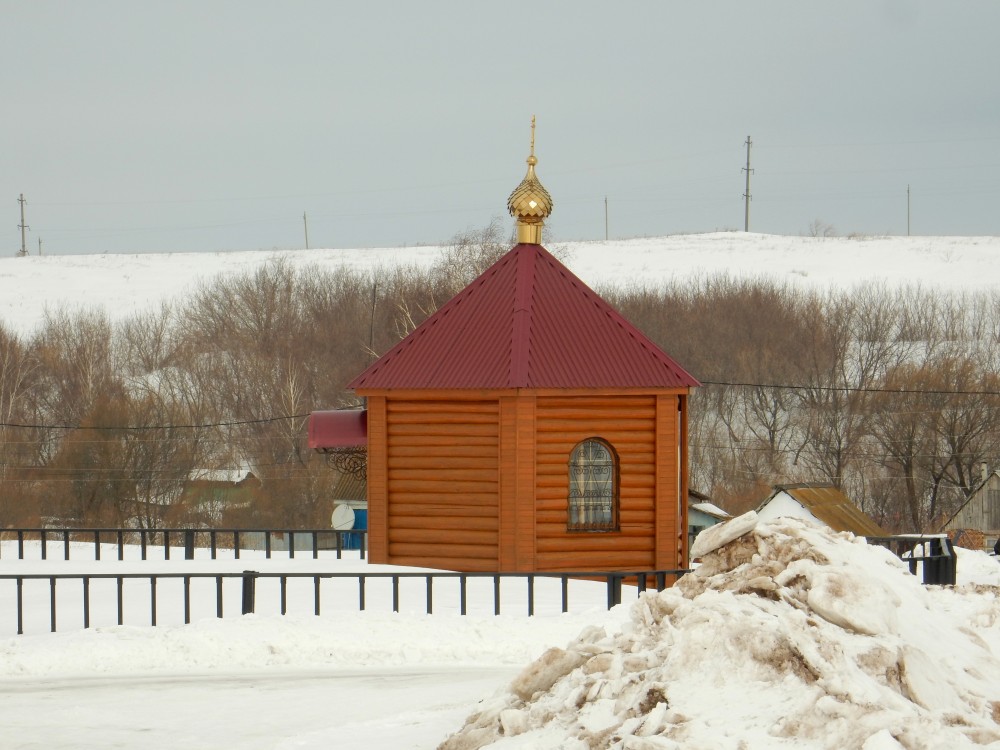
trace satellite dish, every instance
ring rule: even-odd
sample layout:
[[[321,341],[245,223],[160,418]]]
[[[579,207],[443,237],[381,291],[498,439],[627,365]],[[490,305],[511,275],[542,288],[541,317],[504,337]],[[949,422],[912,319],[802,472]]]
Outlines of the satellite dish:
[[[331,524],[333,529],[339,531],[344,531],[353,529],[355,522],[355,515],[354,510],[345,504],[339,504],[334,507],[331,519]]]

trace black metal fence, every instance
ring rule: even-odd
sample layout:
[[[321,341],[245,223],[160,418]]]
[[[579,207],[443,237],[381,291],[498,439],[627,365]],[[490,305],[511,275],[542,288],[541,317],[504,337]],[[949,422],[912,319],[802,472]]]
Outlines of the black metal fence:
[[[407,600],[411,608],[421,598],[423,611],[431,615],[435,609],[435,592],[451,583],[444,596],[451,600],[450,609],[462,615],[470,614],[471,604],[470,587],[477,584],[476,602],[491,601],[493,615],[501,615],[501,584],[522,580],[525,586],[517,604],[521,614],[535,615],[538,597],[535,586],[545,581],[544,601],[551,609],[557,599],[562,613],[570,611],[570,585],[604,586],[606,606],[610,608],[622,602],[623,585],[633,586],[638,593],[653,587],[660,591],[687,570],[620,572],[500,573],[417,572],[325,573],[246,571],[225,573],[87,574],[0,574],[0,585],[14,584],[14,611],[17,635],[25,633],[26,588],[32,588],[33,612],[37,612],[40,593],[48,599],[48,629],[56,633],[60,620],[57,594],[75,582],[76,596],[71,597],[71,605],[82,604],[82,628],[92,627],[96,588],[100,585],[100,612],[106,617],[107,612],[115,611],[116,618],[98,624],[158,624],[162,607],[158,594],[166,581],[179,582],[181,589],[179,598],[175,589],[171,601],[183,607],[183,624],[192,622],[193,603],[192,586],[195,581],[214,582],[214,614],[218,619],[236,606],[233,602],[238,592],[240,614],[256,613],[259,609],[258,584],[265,580],[277,584],[277,591],[270,587],[271,613],[289,614],[289,582],[311,582],[312,615],[321,615],[323,582],[337,583],[327,595],[334,598],[337,610],[365,611],[370,608],[371,589],[378,588],[382,608],[390,607],[393,612],[401,611],[401,584],[408,585]],[[126,621],[126,588],[130,596],[144,600],[139,604],[148,605],[148,620],[141,622]],[[224,583],[229,583],[229,604],[227,608]],[[353,589],[354,604],[348,604],[348,589]],[[198,601],[203,603],[206,599],[203,589]],[[147,583],[136,588],[131,582]],[[134,615],[138,610],[133,606],[129,611]],[[300,588],[297,600],[302,601]]]
[[[126,545],[139,546],[143,561],[152,548],[163,548],[163,559],[170,560],[172,542],[183,547],[184,559],[194,559],[196,548],[209,549],[211,559],[218,559],[221,551],[232,552],[232,559],[240,559],[240,550],[263,550],[269,560],[274,552],[287,550],[288,558],[294,558],[297,551],[311,553],[316,559],[320,550],[335,550],[338,560],[346,550],[358,550],[362,559],[366,558],[367,534],[364,530],[338,531],[327,529],[147,529],[93,528],[70,528],[65,529],[25,528],[0,530],[0,539],[17,540],[17,559],[25,559],[26,541],[38,540],[40,544],[40,559],[49,560],[50,549],[57,548],[56,554],[62,553],[62,559],[70,560],[71,543],[93,544],[94,560],[101,560],[101,544],[117,545],[117,560],[123,560]],[[295,547],[305,539],[305,546]]]

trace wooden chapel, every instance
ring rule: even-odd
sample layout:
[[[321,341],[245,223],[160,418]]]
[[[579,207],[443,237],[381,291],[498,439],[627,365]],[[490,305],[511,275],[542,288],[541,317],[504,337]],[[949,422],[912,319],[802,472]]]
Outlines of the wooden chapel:
[[[367,443],[368,548],[370,562],[477,572],[667,570],[687,567],[687,408],[690,389],[699,383],[541,246],[543,223],[554,204],[535,174],[534,120],[527,174],[509,197],[508,208],[517,225],[517,245],[347,385],[368,402],[363,419],[351,417],[347,437],[338,437],[334,421],[324,430],[324,412],[313,413],[310,429],[312,447]]]

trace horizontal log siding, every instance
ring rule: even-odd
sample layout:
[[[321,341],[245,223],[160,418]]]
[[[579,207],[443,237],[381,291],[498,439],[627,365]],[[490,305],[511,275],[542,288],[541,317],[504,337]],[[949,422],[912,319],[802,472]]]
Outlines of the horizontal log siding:
[[[398,400],[390,398],[387,402],[388,555],[390,563],[470,571],[496,570],[498,566],[499,532],[499,405],[497,400]]]
[[[655,555],[656,441],[656,397],[651,395],[636,396],[568,397],[537,397],[536,504],[537,569],[542,570],[603,569],[652,567]],[[601,437],[614,447],[619,457],[620,479],[619,532],[567,532],[568,489],[568,463],[571,450],[578,442],[590,437]]]

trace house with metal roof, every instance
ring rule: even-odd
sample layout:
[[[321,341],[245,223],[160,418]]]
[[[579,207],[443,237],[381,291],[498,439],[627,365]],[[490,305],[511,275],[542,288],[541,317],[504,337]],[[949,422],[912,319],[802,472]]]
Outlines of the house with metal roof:
[[[517,245],[348,384],[366,403],[364,438],[367,450],[368,547],[370,562],[474,571],[670,570],[687,566],[687,403],[696,380],[541,246],[542,225],[552,210],[552,199],[535,175],[534,122],[527,174],[509,198],[508,209],[517,222]],[[357,443],[359,416],[340,416],[342,429],[317,412],[310,421],[311,448]]]
[[[976,536],[981,548],[993,550],[1000,539],[1000,471],[989,471],[984,463],[979,483],[972,490],[968,498],[942,526],[941,531],[948,532],[978,532]]]
[[[731,514],[712,503],[707,495],[696,490],[688,488],[688,518],[687,523],[689,544],[691,544],[700,532],[710,527],[726,521],[732,518]]]
[[[793,517],[807,520],[820,525],[824,525],[836,531],[847,531],[859,536],[874,537],[885,537],[889,534],[877,524],[850,500],[841,490],[830,484],[790,484],[774,486],[772,494],[755,510],[760,520],[770,520],[780,517]]]

